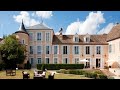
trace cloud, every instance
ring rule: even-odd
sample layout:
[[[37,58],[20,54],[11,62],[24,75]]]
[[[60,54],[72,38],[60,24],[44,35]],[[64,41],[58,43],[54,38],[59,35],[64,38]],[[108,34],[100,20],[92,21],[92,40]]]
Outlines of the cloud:
[[[46,19],[51,18],[49,17],[53,16],[52,11],[36,11],[36,15],[39,17]]]
[[[88,16],[87,16],[85,21],[78,21],[74,22],[69,25],[68,26],[66,30],[65,34],[76,34],[74,33],[82,34],[86,34],[87,33],[92,34],[96,34],[98,31],[99,25],[106,22],[105,21],[105,20],[103,16],[103,12],[102,14],[101,11],[96,11],[98,12],[90,12]]]
[[[109,23],[107,26],[99,31],[98,34],[104,34],[104,33],[108,34],[113,27],[115,25],[113,23]]]
[[[13,15],[13,19],[14,18],[16,22],[21,23],[23,18],[24,23],[27,27],[30,26],[37,24],[39,24],[39,21],[36,20],[31,18],[29,13],[26,11],[21,11],[19,15]]]
[[[79,21],[78,21],[71,23],[67,28],[67,29],[65,33],[66,34],[73,34],[74,36],[74,34],[79,32],[79,28],[81,24]]]
[[[56,31],[55,35],[59,35],[61,33],[57,32]]]

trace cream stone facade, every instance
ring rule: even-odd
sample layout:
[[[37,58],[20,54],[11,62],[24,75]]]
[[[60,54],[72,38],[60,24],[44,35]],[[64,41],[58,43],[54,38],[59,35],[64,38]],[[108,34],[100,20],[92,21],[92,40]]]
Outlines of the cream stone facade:
[[[106,67],[108,63],[105,62],[108,60],[108,44],[106,41],[107,36],[106,34],[100,35],[88,35],[90,34],[82,35],[77,35],[79,34],[71,35],[62,35],[62,33],[61,31],[59,35],[55,35],[53,29],[49,28],[42,23],[41,23],[37,25],[31,26],[27,28],[25,28],[23,22],[22,23],[20,30],[19,30],[15,32],[16,36],[21,42],[22,43],[26,45],[26,50],[28,51],[26,55],[27,55],[27,57],[25,61],[25,63],[28,59],[32,65],[32,67],[36,67],[36,64],[43,64],[41,63],[50,64],[78,64],[83,63],[85,64],[85,68],[104,68],[105,65]],[[85,59],[89,61],[87,62],[80,62],[80,60],[82,60]]]

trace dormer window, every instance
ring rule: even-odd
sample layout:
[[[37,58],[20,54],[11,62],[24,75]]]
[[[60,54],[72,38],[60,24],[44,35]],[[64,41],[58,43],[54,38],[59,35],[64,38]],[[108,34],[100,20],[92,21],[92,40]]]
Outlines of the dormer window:
[[[89,43],[90,41],[90,35],[88,33],[84,38],[84,42]]]
[[[77,33],[76,33],[74,37],[73,38],[74,43],[75,42],[79,42],[79,37]]]
[[[77,37],[75,37],[75,42],[79,42],[79,38]]]

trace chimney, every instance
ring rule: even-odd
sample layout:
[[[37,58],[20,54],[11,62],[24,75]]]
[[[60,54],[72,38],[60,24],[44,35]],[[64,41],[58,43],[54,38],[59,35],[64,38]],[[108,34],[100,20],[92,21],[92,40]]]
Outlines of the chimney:
[[[62,33],[63,29],[61,28],[59,32],[60,34],[59,33],[59,37],[62,41],[63,37]]]

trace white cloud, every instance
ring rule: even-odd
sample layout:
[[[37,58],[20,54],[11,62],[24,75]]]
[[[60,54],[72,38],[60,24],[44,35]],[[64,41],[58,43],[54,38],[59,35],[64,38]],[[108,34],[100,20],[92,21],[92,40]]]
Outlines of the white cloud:
[[[59,35],[61,33],[57,32],[56,31],[55,35]]]
[[[39,24],[39,21],[36,20],[31,18],[29,13],[26,11],[21,11],[19,15],[13,15],[13,19],[14,18],[16,22],[21,23],[23,18],[24,23],[27,27],[30,26],[37,24]]]
[[[52,11],[36,11],[36,15],[39,17],[46,19],[51,18],[49,17],[53,16]]]
[[[73,34],[78,33],[79,29],[79,28],[81,24],[79,21],[78,21],[71,23],[67,28],[67,29],[65,33],[66,34]]]
[[[115,25],[113,23],[109,23],[107,26],[99,31],[98,34],[104,34],[104,33],[108,34],[113,27]]]
[[[106,22],[105,21],[105,20],[103,16],[103,15],[104,14],[99,11],[95,12],[90,12],[88,16],[87,16],[85,21],[79,21],[71,23],[67,28],[65,34],[75,34],[77,32],[79,34],[86,34],[87,33],[92,34],[96,34],[98,31],[99,25]]]

